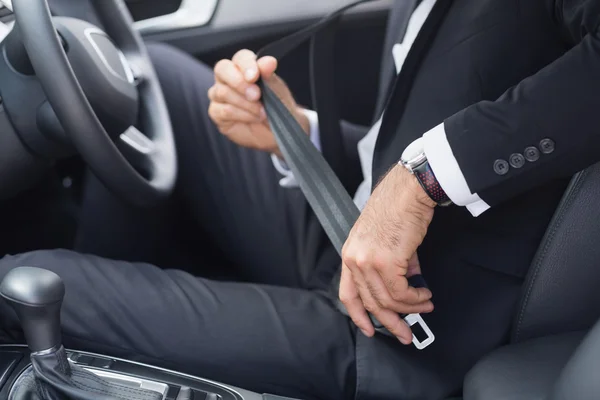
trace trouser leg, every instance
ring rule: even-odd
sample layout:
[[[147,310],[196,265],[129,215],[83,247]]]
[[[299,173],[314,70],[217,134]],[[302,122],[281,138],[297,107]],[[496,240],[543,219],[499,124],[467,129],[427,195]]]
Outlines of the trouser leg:
[[[298,289],[235,283],[215,282],[197,278],[178,270],[162,270],[151,265],[112,261],[62,250],[58,251],[42,251],[4,258],[0,263],[0,279],[12,268],[25,265],[46,268],[59,274],[65,282],[66,294],[62,311],[62,325],[66,346],[135,360],[177,370],[253,390],[308,399],[351,399],[355,385],[354,340],[349,322],[334,309],[328,299],[314,292]],[[0,302],[0,337],[3,342],[18,343],[23,341],[16,317],[4,302]]]
[[[303,288],[311,279],[323,246],[309,259],[299,259],[306,256],[303,228],[308,211],[305,199],[300,190],[282,188],[279,184],[280,177],[274,168],[269,154],[237,146],[219,132],[208,116],[209,100],[206,93],[214,82],[212,69],[189,56],[171,47],[159,44],[149,44],[148,49],[162,86],[174,130],[179,162],[179,176],[175,199],[171,205],[181,205],[186,217],[193,216],[195,228],[184,233],[196,253],[223,254],[222,267],[232,264],[244,280],[255,282]],[[113,258],[123,258],[136,261],[141,259],[156,262],[160,259],[154,253],[142,258],[135,256],[143,252],[147,242],[159,242],[156,248],[161,246],[161,232],[166,224],[153,222],[160,213],[165,218],[183,218],[172,211],[156,210],[145,211],[128,208],[108,193],[104,193],[100,184],[91,180],[88,187],[87,210],[83,215],[81,232],[76,249]],[[336,260],[325,262],[333,269],[336,265]],[[204,267],[200,264],[197,269],[200,274]],[[158,235],[149,235],[154,229]],[[146,229],[138,235],[138,229]]]
[[[176,137],[180,169],[178,194],[207,235],[251,281],[264,283],[291,286],[304,286],[311,277],[318,262],[301,262],[301,254],[305,248],[303,231],[308,209],[303,194],[297,189],[282,188],[279,184],[280,177],[273,167],[269,154],[241,147],[231,142],[218,131],[208,116],[209,100],[206,93],[214,81],[212,69],[186,54],[168,46],[152,44],[148,47],[166,98]],[[335,260],[324,268],[336,268]]]

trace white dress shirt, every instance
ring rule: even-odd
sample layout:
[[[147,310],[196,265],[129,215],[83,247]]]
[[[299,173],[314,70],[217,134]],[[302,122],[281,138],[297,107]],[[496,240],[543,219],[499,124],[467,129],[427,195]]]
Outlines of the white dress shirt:
[[[458,164],[447,139],[443,123],[423,135],[419,140],[423,141],[425,154],[438,181],[453,203],[459,206],[466,206],[473,216],[477,217],[491,207],[476,194],[471,193],[465,178]],[[355,204],[362,210],[371,195],[372,179],[372,166],[375,147],[381,126],[383,116],[358,144],[358,149],[364,180],[359,187],[354,197]],[[435,4],[436,0],[422,0],[410,18],[405,35],[401,43],[394,44],[393,55],[397,73],[401,71],[407,56],[419,32]],[[273,162],[276,169],[284,176],[279,183],[285,187],[296,187],[297,183],[292,173],[280,159],[274,155]],[[316,147],[320,149],[320,134],[317,114],[313,111],[307,110],[305,112],[310,122],[310,134],[311,140]]]

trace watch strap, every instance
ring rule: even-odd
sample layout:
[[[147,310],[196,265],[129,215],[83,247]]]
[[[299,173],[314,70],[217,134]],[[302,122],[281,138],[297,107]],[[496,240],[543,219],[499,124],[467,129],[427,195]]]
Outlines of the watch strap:
[[[447,206],[453,203],[452,202],[449,197],[441,186],[434,173],[428,161],[426,161],[411,170],[424,190],[433,201],[440,206]]]

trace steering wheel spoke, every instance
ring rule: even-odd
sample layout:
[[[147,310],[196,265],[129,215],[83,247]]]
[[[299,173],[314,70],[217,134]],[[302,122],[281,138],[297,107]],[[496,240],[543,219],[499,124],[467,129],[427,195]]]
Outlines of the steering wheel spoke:
[[[125,132],[120,135],[120,140],[138,153],[146,156],[150,155],[156,151],[156,144],[149,138],[141,132],[135,127],[131,125]]]
[[[13,11],[13,9],[12,0],[0,0],[0,4],[12,11]]]
[[[142,69],[137,63],[135,57],[128,57],[126,54],[122,53],[128,67],[133,83],[136,87],[142,84],[147,78]]]
[[[115,143],[121,154],[126,158],[130,165],[134,167],[142,176],[150,176],[152,168],[152,160],[160,150],[155,142],[148,137],[137,128],[133,126],[131,126],[119,136]]]

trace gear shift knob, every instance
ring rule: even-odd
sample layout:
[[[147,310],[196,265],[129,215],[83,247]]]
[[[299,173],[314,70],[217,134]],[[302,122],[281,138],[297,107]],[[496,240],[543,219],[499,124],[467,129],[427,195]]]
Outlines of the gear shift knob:
[[[65,292],[64,284],[60,277],[53,272],[43,269],[31,267],[20,267],[12,270],[8,273],[0,284],[0,294],[16,312],[21,323],[28,346],[32,352],[38,352],[59,347],[62,343],[60,325],[60,312]]]

